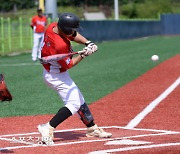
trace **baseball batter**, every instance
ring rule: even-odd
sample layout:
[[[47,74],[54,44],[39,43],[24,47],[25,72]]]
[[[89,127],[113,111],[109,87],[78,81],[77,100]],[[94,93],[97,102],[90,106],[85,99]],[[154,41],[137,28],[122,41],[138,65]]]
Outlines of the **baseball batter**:
[[[86,57],[92,54],[97,51],[97,46],[77,32],[78,27],[79,29],[80,23],[79,18],[75,15],[71,13],[63,13],[59,18],[58,22],[55,22],[49,25],[45,32],[44,41],[42,45],[41,54],[42,57],[58,54],[72,52],[71,44],[70,41],[74,41],[78,43],[83,44],[86,46],[83,50],[85,51],[84,53],[75,57],[68,57],[58,61],[52,61],[46,64],[42,64],[44,68],[43,76],[46,84],[57,92],[60,97],[64,103],[64,107],[60,108],[56,114],[48,123],[44,124],[38,125],[38,129],[42,136],[42,141],[49,145],[53,144],[53,132],[56,127],[69,117],[77,113],[84,124],[85,124],[87,128],[86,137],[98,137],[107,138],[112,136],[112,134],[105,131],[97,126],[94,121],[93,116],[90,111],[88,107],[82,94],[77,86],[68,74],[68,70],[76,65]]]
[[[47,20],[45,16],[43,15],[42,10],[43,9],[38,9],[37,11],[38,15],[34,16],[31,21],[31,24],[30,25],[33,30],[33,40],[34,38],[32,53],[32,60],[35,61],[39,58],[41,58],[41,54],[39,50],[39,47],[43,40],[44,35],[45,27],[47,24]]]

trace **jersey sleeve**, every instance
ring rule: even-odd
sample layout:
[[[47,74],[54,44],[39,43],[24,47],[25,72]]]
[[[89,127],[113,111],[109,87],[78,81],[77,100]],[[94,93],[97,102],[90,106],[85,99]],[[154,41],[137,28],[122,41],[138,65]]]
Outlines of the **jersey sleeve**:
[[[36,22],[36,20],[34,16],[31,21],[31,26],[35,26]]]
[[[73,64],[73,62],[71,58],[69,57],[68,57],[64,59],[57,62],[63,67],[61,68],[65,69],[62,71],[72,68]]]

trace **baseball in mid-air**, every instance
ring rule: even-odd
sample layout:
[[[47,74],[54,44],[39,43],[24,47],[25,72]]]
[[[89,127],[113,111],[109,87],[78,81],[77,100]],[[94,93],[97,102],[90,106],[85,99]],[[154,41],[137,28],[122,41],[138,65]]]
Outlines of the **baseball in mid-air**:
[[[159,60],[159,56],[157,55],[153,55],[151,58],[151,60],[155,62]]]

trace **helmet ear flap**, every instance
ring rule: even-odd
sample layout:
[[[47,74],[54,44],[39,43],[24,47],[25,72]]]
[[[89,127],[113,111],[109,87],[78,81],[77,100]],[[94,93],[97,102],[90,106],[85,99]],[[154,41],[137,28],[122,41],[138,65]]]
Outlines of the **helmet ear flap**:
[[[66,35],[70,35],[73,34],[73,30],[70,28],[63,28],[62,30]]]
[[[66,27],[61,24],[58,25],[58,26],[62,31],[63,33],[67,35],[71,35],[73,33],[73,29],[68,27]]]

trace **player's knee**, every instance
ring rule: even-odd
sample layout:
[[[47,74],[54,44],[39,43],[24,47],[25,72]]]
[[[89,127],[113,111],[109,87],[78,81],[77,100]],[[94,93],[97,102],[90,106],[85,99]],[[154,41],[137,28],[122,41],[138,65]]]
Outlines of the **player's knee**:
[[[80,110],[81,105],[76,104],[78,105],[70,104],[66,104],[65,106],[71,111],[72,115],[73,115],[78,112],[79,108]]]

